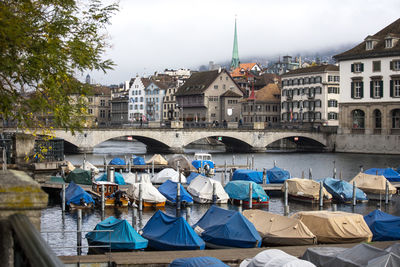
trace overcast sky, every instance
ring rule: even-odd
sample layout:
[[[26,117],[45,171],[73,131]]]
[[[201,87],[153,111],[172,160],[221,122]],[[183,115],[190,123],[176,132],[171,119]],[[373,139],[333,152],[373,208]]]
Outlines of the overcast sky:
[[[118,84],[137,75],[149,75],[157,71],[161,72],[166,68],[185,68],[196,69],[202,64],[207,65],[209,61],[220,62],[230,61],[232,54],[235,15],[237,15],[239,58],[290,54],[299,51],[316,51],[361,42],[367,35],[375,33],[400,17],[400,0],[273,0],[160,0],[120,0],[120,10],[113,18],[108,28],[111,46],[104,58],[110,58],[118,65],[106,74],[94,72],[90,73],[94,83],[109,84]]]

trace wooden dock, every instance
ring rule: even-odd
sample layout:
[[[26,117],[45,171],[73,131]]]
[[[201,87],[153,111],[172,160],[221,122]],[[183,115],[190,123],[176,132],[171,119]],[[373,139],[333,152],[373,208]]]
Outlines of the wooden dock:
[[[100,266],[109,262],[118,267],[122,266],[126,267],[131,266],[168,266],[175,258],[190,257],[195,257],[208,256],[217,258],[231,266],[238,266],[244,259],[253,257],[263,250],[270,249],[279,249],[287,253],[296,257],[301,257],[308,247],[331,247],[329,246],[350,248],[360,243],[349,243],[347,244],[339,244],[296,246],[274,247],[268,247],[244,249],[210,249],[202,250],[180,251],[146,251],[124,252],[107,253],[102,255],[63,256],[59,257],[64,264],[74,264],[78,263],[85,264],[90,264],[94,266]],[[381,249],[384,249],[396,243],[396,241],[385,241],[383,242],[373,242],[368,244]]]

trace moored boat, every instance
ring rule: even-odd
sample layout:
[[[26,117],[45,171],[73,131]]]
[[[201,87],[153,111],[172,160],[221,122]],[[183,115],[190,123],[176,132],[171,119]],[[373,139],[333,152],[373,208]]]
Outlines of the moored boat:
[[[74,209],[82,209],[93,208],[95,203],[95,202],[91,196],[83,189],[72,181],[71,182],[68,186],[65,191],[65,203],[67,207],[67,208]],[[62,192],[60,192],[61,196]]]
[[[253,170],[245,169],[237,169],[234,173],[233,172],[232,181],[250,181],[260,184],[264,183],[263,182],[263,172]],[[266,183],[268,183],[268,179],[266,179]]]
[[[162,184],[158,189],[159,192],[167,199],[167,203],[171,205],[176,205],[177,197],[177,189],[178,183],[174,182],[170,180],[168,180]],[[182,185],[181,183],[180,185],[180,197],[181,205],[185,206],[188,205],[192,205],[193,203],[193,199],[191,195],[186,191]]]
[[[296,178],[291,178],[286,181],[288,188],[288,194],[290,199],[310,203],[318,203],[319,201],[320,183],[313,180],[304,179]],[[332,199],[332,195],[323,187],[323,203],[331,203]],[[282,191],[284,191],[284,186],[282,186]]]
[[[221,203],[219,204],[227,203],[229,199],[229,195],[225,191],[220,182],[210,178],[200,175],[193,179],[187,189],[193,198],[194,202],[199,203],[213,203],[213,193],[215,189],[215,198],[216,203]]]
[[[275,166],[275,167],[272,168],[267,170],[266,173],[269,183],[282,183],[286,180],[291,178],[290,172],[288,171]]]
[[[92,179],[91,172],[78,168],[76,168],[68,174],[65,179],[65,181],[68,183],[73,182],[76,184],[92,185]]]
[[[250,201],[249,196],[249,184],[252,184],[252,206],[254,207],[262,205],[268,205],[269,201],[269,196],[265,192],[262,187],[254,182],[250,181],[244,181],[239,180],[235,181],[230,181],[224,188],[226,192],[232,200],[234,204],[240,204],[240,201],[242,201],[242,204],[248,206]]]
[[[212,158],[211,154],[205,153],[195,153],[194,158],[193,162],[192,160],[192,165],[199,171],[201,172],[203,169],[207,175],[211,176],[215,174],[215,165],[212,159]]]
[[[372,241],[383,241],[400,240],[400,217],[391,215],[386,213],[379,210],[376,210],[363,217],[373,234]]]
[[[383,200],[385,197],[386,189],[386,185],[387,179],[382,175],[378,175],[372,174],[372,175],[360,172],[350,181],[351,184],[356,181],[356,186],[362,190],[366,193],[369,200]],[[390,201],[393,194],[396,194],[397,190],[389,181],[388,186],[388,195]]]
[[[142,199],[143,207],[158,207],[156,208],[164,207],[166,202],[166,198],[150,183],[135,183],[128,187],[128,191],[127,192],[128,196],[131,200],[137,204],[139,204],[139,190],[140,184],[141,184],[142,188]]]
[[[353,200],[353,185],[347,182],[347,181],[331,178],[326,178],[324,179],[323,180],[323,184],[325,188],[333,197],[335,201],[342,203],[351,203]],[[358,202],[367,202],[368,200],[367,195],[360,189],[356,187],[355,195],[357,203]]]
[[[205,241],[207,246],[211,248],[249,248],[260,247],[262,239],[261,238],[253,224],[238,211],[228,210],[215,206],[211,206],[203,216],[193,227],[197,234]]]
[[[107,207],[127,207],[129,204],[129,198],[127,197],[125,192],[119,190],[119,188],[118,184],[106,181],[97,181],[92,183],[92,191],[96,194],[98,203],[100,206],[101,200],[101,195],[102,185],[104,185],[105,205]]]
[[[151,178],[151,182],[155,184],[161,184],[167,181],[168,180],[170,180],[174,182],[179,182],[179,179],[181,183],[186,183],[186,178],[182,173],[180,174],[175,170],[171,168],[166,168],[156,174]]]
[[[400,182],[400,174],[396,171],[390,168],[372,168],[364,171],[364,173],[374,175],[382,175],[390,182]]]

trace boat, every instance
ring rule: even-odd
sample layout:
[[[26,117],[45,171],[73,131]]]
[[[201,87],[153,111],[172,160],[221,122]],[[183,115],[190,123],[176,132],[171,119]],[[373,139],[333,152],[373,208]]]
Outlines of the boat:
[[[158,189],[159,192],[167,199],[167,203],[171,205],[176,205],[177,191],[177,187],[178,183],[168,180],[162,184]],[[193,203],[193,199],[190,194],[186,191],[182,185],[181,183],[180,185],[180,193],[181,205],[185,206],[188,205],[192,205]]]
[[[277,249],[267,249],[260,252],[253,258],[249,258],[244,260],[239,266],[242,267],[258,267],[271,266],[293,267],[315,267],[315,265],[308,261],[299,259],[281,250]]]
[[[190,182],[193,181],[196,177],[201,176],[206,177],[206,176],[200,173],[195,172],[191,172],[189,175],[189,176],[186,177],[187,183],[188,184],[192,183]]]
[[[256,171],[252,170],[244,169],[236,169],[232,176],[232,181],[239,181],[237,180],[244,181],[250,181],[260,184],[264,183],[263,182],[263,172]],[[268,183],[268,179],[266,179],[266,183]]]
[[[400,240],[400,217],[391,215],[384,212],[380,210],[376,210],[363,217],[373,234],[372,241],[383,241]]]
[[[129,204],[129,198],[127,197],[125,192],[119,190],[119,185],[116,183],[105,181],[97,181],[92,183],[92,190],[96,195],[97,201],[100,205],[101,201],[101,192],[102,186],[103,184],[105,188],[104,192],[105,198],[105,206],[108,207],[127,207]]]
[[[390,182],[400,182],[400,174],[396,171],[390,168],[372,168],[364,171],[364,173],[374,175],[382,175]]]
[[[109,165],[116,165],[120,166],[122,165],[126,165],[126,163],[124,159],[117,157],[113,158],[109,163]]]
[[[317,238],[300,220],[261,210],[244,210],[243,214],[255,227],[262,238],[262,242],[264,246],[289,246],[312,245],[317,243]]]
[[[148,246],[155,250],[203,250],[205,247],[205,243],[196,233],[183,217],[173,217],[166,214],[159,210],[149,219],[143,230],[142,236],[149,241]]]
[[[115,183],[119,184],[120,185],[126,185],[125,181],[123,177],[119,172],[115,172],[114,175]],[[96,179],[97,182],[104,181],[108,181],[107,173],[103,173],[100,177]]]
[[[151,183],[150,174],[146,173],[137,173],[137,177],[136,174],[136,173],[129,172],[125,174],[124,175],[124,180],[126,184],[132,184],[140,182],[149,183]]]
[[[214,248],[249,248],[260,247],[262,239],[261,238],[253,224],[238,211],[228,210],[212,205],[197,223],[193,225],[193,228],[198,235],[205,241],[207,247]]]
[[[212,158],[211,154],[207,153],[195,153],[194,158],[193,162],[192,160],[192,164],[198,171],[203,172],[201,171],[205,170],[206,174],[210,176],[214,175],[215,173],[215,165],[213,161],[212,162]]]
[[[268,205],[269,201],[269,196],[265,192],[262,187],[254,182],[250,181],[241,181],[230,181],[224,188],[226,192],[232,200],[234,204],[240,204],[241,200],[243,205],[249,205],[249,184],[252,184],[252,205],[253,207],[257,206]]]
[[[96,248],[96,250],[104,252],[109,251],[125,251],[140,250],[146,248],[148,244],[148,240],[139,235],[131,225],[125,220],[120,220],[115,218],[112,216],[95,225],[97,226],[93,229],[96,231],[88,232],[85,236],[88,242],[90,248],[101,246]]]
[[[189,174],[191,172],[196,172],[197,170],[191,163],[186,156],[185,156],[181,154],[177,154],[168,159],[168,166],[176,170],[179,164],[179,166],[180,170],[185,174]]]
[[[180,176],[179,173],[175,170],[171,168],[166,168],[156,174],[151,178],[151,182],[155,184],[161,184],[167,181],[168,180],[170,180],[174,182],[179,182],[180,179],[181,183],[185,183],[187,182],[186,178],[181,172]]]
[[[92,183],[92,179],[91,172],[78,168],[76,168],[70,172],[66,177],[65,179],[66,183],[70,183],[73,182],[76,184],[91,185]]]
[[[96,167],[91,163],[87,161],[86,161],[84,165],[81,166],[82,169],[85,170],[93,172],[94,175],[98,175],[99,173],[99,169]]]
[[[66,207],[70,208],[71,209],[80,209],[93,208],[95,203],[95,202],[89,193],[88,193],[78,185],[71,181],[71,182],[65,190],[65,201]],[[60,196],[62,197],[62,192],[60,192]]]
[[[317,181],[306,179],[295,178],[291,178],[286,180],[288,188],[288,195],[290,199],[310,203],[319,203],[319,199],[320,185]],[[331,203],[332,199],[332,195],[323,187],[323,203],[328,204],[326,203]],[[285,186],[282,186],[282,191],[284,191]]]
[[[220,182],[210,178],[202,176],[203,175],[198,175],[190,184],[187,188],[187,190],[193,198],[194,202],[199,203],[213,203],[213,192],[215,186],[216,203],[222,204],[227,203],[229,199],[229,195],[225,191],[223,187]]]
[[[170,264],[169,267],[198,267],[202,266],[223,267],[229,267],[229,265],[227,265],[220,260],[214,257],[202,256],[204,257],[196,257],[178,258],[174,259]]]
[[[372,238],[372,233],[361,215],[359,214],[337,211],[330,211],[322,210],[320,211],[304,211],[295,213],[290,217],[298,219],[305,224],[308,228],[317,238],[318,243],[347,243],[370,242]]]
[[[143,207],[155,207],[157,208],[164,207],[166,202],[166,198],[150,183],[148,183],[142,182],[142,183],[137,183],[131,184],[128,188],[127,194],[133,204],[134,201],[137,204],[139,204],[139,188],[140,184],[142,185],[142,199]]]
[[[168,162],[164,157],[159,154],[157,154],[153,155],[150,159],[146,161],[146,164],[163,165],[168,165]]]
[[[143,157],[138,156],[134,156],[132,160],[133,165],[146,165],[146,163]]]
[[[291,178],[290,172],[288,171],[275,166],[275,167],[272,168],[267,170],[266,173],[269,183],[282,183],[286,180]]]
[[[334,200],[341,203],[351,203],[353,200],[353,185],[343,180],[341,180],[333,178],[324,178],[323,181],[324,188],[333,196]],[[359,202],[367,202],[368,200],[367,195],[360,189],[356,187],[356,201]]]
[[[354,183],[352,182],[356,182],[356,187],[361,189],[366,193],[369,200],[383,200],[385,197],[386,189],[386,185],[387,179],[382,175],[373,175],[367,174],[360,172],[350,181],[350,185]],[[397,190],[390,182],[388,183],[389,189],[389,200],[391,200],[393,194],[396,194]]]

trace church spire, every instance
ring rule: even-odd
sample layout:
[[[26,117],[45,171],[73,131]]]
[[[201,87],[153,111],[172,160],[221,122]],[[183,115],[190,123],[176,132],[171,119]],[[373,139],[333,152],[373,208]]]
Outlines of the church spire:
[[[239,62],[240,64],[238,50],[237,34],[236,17],[235,18],[235,23],[234,40],[232,56],[231,67],[232,70],[238,67],[239,67]]]

